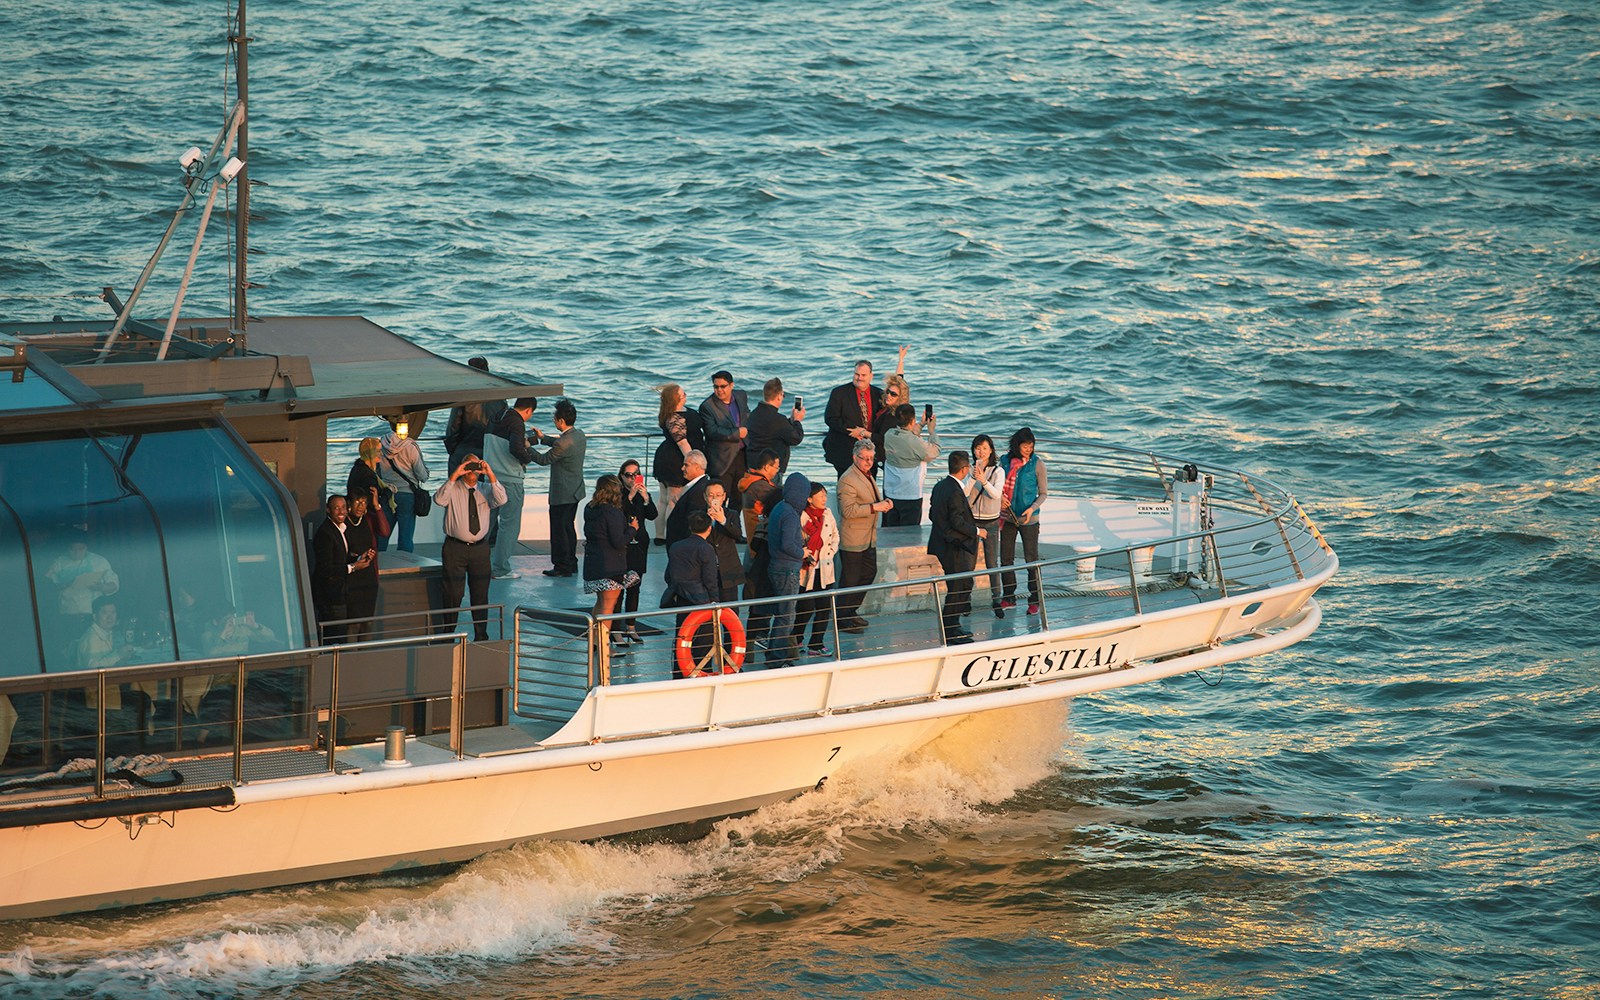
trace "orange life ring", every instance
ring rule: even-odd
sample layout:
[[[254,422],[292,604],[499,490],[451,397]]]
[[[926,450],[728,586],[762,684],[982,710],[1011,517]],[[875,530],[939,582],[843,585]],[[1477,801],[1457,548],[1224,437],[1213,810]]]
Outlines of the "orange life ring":
[[[708,665],[714,656],[708,655],[705,662],[699,663],[694,662],[691,646],[695,632],[712,621],[712,610],[700,609],[688,615],[679,630],[677,638],[676,661],[680,675],[684,677],[697,677],[719,671]],[[717,611],[718,620],[728,640],[722,663],[721,673],[737,673],[746,656],[745,631],[736,613],[730,608],[723,607]],[[716,653],[717,647],[713,646],[712,652]]]

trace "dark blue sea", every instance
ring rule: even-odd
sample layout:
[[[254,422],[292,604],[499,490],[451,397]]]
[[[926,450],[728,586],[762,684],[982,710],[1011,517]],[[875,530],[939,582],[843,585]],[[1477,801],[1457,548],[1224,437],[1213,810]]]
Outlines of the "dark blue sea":
[[[0,995],[11,997],[706,997],[1594,997],[1600,979],[1600,8],[1591,2],[1048,0],[437,2],[259,3],[251,8],[252,313],[362,314],[454,359],[484,353],[501,371],[565,384],[590,430],[650,429],[659,382],[682,381],[696,399],[723,366],[750,390],[773,374],[818,403],[858,356],[889,366],[902,343],[915,399],[935,402],[947,428],[1099,438],[1246,468],[1297,493],[1344,561],[1311,640],[1266,658],[963,729],[900,766],[734,821],[693,844],[541,844],[500,853],[439,879],[335,884],[0,928]],[[111,317],[99,288],[131,286],[179,198],[177,154],[212,139],[223,117],[224,2],[0,0],[0,318]],[[186,313],[225,310],[227,234],[214,222]],[[140,312],[165,317],[190,236],[166,257]]]

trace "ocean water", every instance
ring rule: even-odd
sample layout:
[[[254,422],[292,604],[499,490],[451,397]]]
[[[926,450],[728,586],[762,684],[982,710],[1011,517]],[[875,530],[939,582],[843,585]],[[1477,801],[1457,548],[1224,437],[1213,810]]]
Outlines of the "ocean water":
[[[863,773],[685,843],[538,844],[488,857],[445,878],[322,885],[101,916],[0,925],[0,996],[356,997],[838,997],[1590,997],[1600,990],[1600,555],[1600,8],[1575,2],[1189,2],[1144,0],[487,3],[334,0],[252,7],[253,313],[361,313],[452,358],[484,353],[503,371],[565,383],[591,431],[649,428],[657,383],[676,379],[698,392],[725,366],[750,390],[772,374],[817,403],[861,355],[888,366],[903,343],[915,401],[934,401],[947,426],[1116,440],[1248,468],[1297,492],[1343,559],[1319,633],[1292,650],[1214,672],[967,725],[889,773]],[[176,154],[213,136],[222,116],[224,3],[0,1],[0,318],[109,317],[100,286],[128,290],[178,200]],[[211,231],[189,311],[223,309],[227,238]],[[146,297],[151,317],[169,308],[189,236],[179,237]]]

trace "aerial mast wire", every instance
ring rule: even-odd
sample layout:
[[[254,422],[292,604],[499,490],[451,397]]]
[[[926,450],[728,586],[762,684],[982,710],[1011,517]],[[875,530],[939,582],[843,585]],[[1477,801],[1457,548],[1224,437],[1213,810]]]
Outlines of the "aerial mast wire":
[[[247,346],[247,290],[249,286],[247,275],[250,175],[248,143],[248,113],[241,114],[237,132],[237,157],[245,163],[236,180],[235,250],[235,269],[231,316],[231,334],[235,340],[237,353],[243,354]],[[247,110],[248,44],[249,40],[246,29],[246,0],[238,0],[235,23],[229,40],[235,50],[236,92],[237,106]]]

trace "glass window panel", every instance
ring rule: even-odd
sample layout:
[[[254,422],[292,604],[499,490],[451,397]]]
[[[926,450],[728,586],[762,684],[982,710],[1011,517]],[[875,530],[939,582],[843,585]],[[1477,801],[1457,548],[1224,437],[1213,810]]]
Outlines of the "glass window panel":
[[[219,427],[195,428],[106,439],[107,448],[125,467],[129,478],[153,505],[163,532],[180,655],[187,659],[298,648],[304,644],[304,624],[293,547],[299,538],[271,484],[235,439]]]
[[[146,501],[135,493],[98,443],[85,436],[0,444],[0,479],[6,501],[19,518],[28,537],[44,659],[49,670],[69,670],[95,666],[168,661],[176,657],[171,635],[159,627],[171,610],[166,585],[166,562]],[[109,642],[92,619],[96,601],[103,597],[117,606],[116,624]]]
[[[10,372],[0,372],[0,410],[27,410],[71,405],[71,400],[31,369],[25,369],[22,380],[18,381],[13,379]]]
[[[0,677],[36,674],[41,668],[33,599],[29,584],[26,547],[20,525],[9,508],[0,503],[0,635],[5,636],[4,654],[0,656]]]

